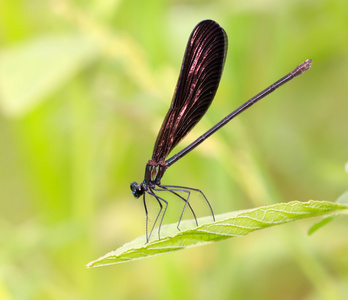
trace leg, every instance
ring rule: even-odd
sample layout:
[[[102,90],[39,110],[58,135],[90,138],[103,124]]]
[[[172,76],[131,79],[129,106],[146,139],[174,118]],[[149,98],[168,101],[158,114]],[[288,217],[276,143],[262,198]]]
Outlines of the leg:
[[[146,215],[146,243],[150,242],[149,241],[148,230],[148,212],[145,199],[145,194],[147,193],[144,193],[143,196],[143,202]]]
[[[173,189],[171,190],[175,190],[180,191],[180,190],[188,192],[189,190],[199,192],[203,196],[209,207],[213,218],[214,223],[215,222],[215,218],[212,207],[208,200],[204,194],[201,190],[189,187],[180,186],[162,185],[160,187],[164,188],[162,189],[169,188],[169,191],[172,187]]]
[[[160,210],[158,214],[152,227],[151,231],[149,235],[149,240],[152,233],[154,229],[160,215],[162,211],[163,207],[162,203],[161,202],[162,200],[165,204],[165,207],[163,213],[159,226],[158,233],[158,237],[160,240],[160,232],[161,226],[163,222],[164,217],[168,206],[168,202],[154,193],[154,191],[157,191],[157,189],[155,189],[149,188],[150,192],[148,190],[147,193],[151,195],[156,199],[160,206]]]
[[[163,189],[156,189],[156,191],[168,191],[172,193],[181,199],[185,202],[185,204],[180,217],[177,227],[177,228],[180,232],[179,224],[180,225],[183,215],[187,205],[188,205],[192,213],[196,223],[196,226],[198,226],[198,222],[194,211],[192,207],[189,202],[190,193],[188,190],[180,189],[171,189],[167,188],[170,186],[159,186]],[[187,193],[188,195],[187,199],[175,192],[176,191],[181,191]]]

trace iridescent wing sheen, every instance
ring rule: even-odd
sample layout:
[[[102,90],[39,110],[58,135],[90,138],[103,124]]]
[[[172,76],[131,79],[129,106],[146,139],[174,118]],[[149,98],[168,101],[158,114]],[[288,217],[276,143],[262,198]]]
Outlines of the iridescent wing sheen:
[[[206,20],[199,23],[192,32],[187,45],[178,81],[170,107],[159,132],[154,148],[152,159],[155,162],[164,161],[171,151],[198,122],[206,112],[212,102],[217,90],[223,70],[227,49],[227,36],[224,30],[215,22],[211,20]]]

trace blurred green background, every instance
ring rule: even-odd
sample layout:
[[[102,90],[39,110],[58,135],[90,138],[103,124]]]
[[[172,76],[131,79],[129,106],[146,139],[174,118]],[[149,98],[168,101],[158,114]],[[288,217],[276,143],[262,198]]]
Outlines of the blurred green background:
[[[130,194],[129,183],[143,180],[145,164],[150,158],[157,133],[172,97],[187,40],[194,26],[203,19],[215,19],[226,31],[229,38],[229,50],[220,87],[213,104],[205,117],[179,147],[184,147],[238,106],[308,58],[314,59],[312,69],[280,89],[240,116],[167,171],[161,183],[193,186],[204,191],[217,213],[294,200],[334,200],[347,189],[348,128],[348,2],[344,0],[298,1],[255,0],[251,1],[134,1],[101,0],[97,1],[0,1],[0,299],[302,299],[348,299],[348,218],[339,218],[310,237],[306,234],[314,219],[254,233],[249,236],[125,264],[87,270],[84,265],[145,232],[143,205]]]

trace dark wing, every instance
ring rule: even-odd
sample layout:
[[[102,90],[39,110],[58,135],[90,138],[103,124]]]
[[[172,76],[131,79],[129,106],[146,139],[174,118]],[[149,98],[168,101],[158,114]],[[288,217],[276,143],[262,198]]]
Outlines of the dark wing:
[[[164,161],[171,151],[190,130],[194,127],[207,111],[216,93],[219,84],[223,69],[227,50],[227,36],[224,30],[215,22],[211,20],[206,20],[201,22],[196,26],[191,35],[188,42],[175,92],[168,112],[164,120],[158,135],[154,148],[152,159],[154,162]]]

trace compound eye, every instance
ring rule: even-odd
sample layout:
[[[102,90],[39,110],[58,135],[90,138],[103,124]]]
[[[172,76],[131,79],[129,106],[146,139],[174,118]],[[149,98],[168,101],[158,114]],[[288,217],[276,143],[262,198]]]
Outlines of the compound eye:
[[[135,182],[133,182],[132,184],[131,182],[130,188],[135,198],[139,198],[144,192],[144,190],[142,186]]]

